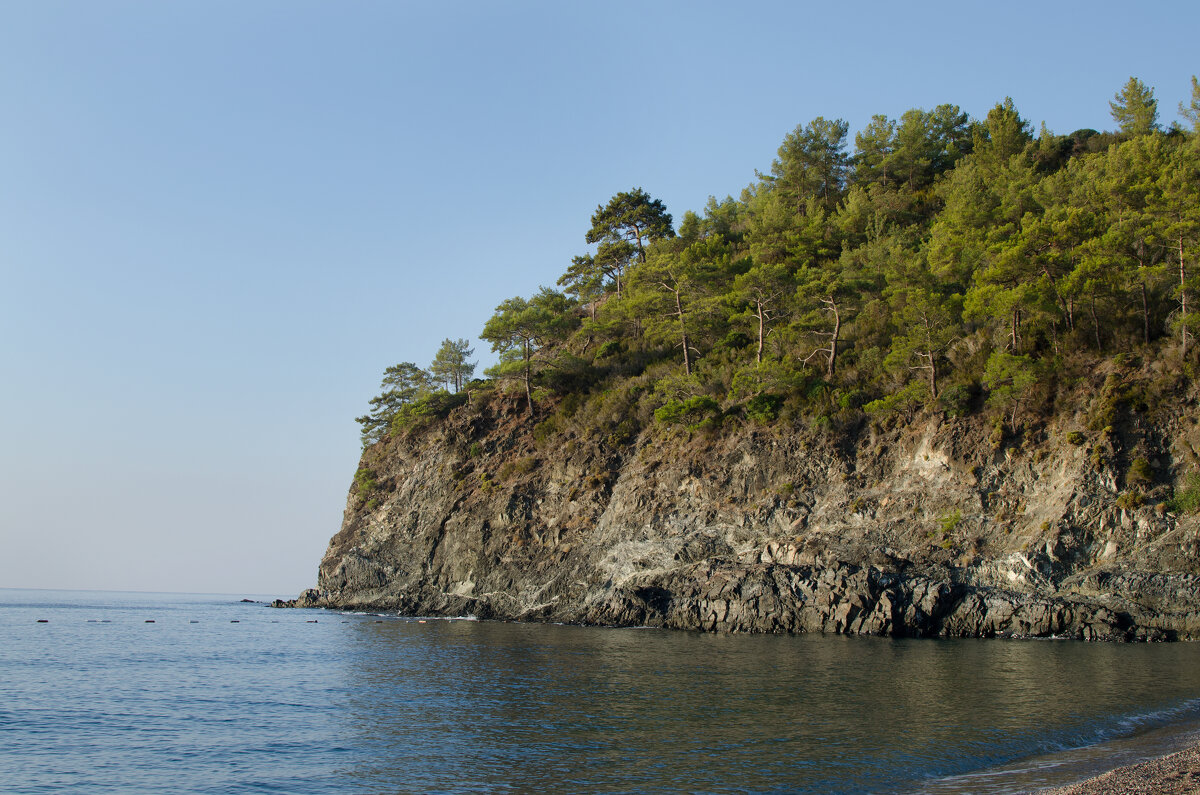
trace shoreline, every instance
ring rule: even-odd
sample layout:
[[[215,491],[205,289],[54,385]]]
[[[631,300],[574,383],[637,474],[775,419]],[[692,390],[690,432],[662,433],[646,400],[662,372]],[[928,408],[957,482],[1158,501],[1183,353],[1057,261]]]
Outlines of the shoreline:
[[[1131,795],[1171,795],[1200,792],[1200,744],[1161,757],[1121,767],[1070,785],[1036,790],[1039,795]]]

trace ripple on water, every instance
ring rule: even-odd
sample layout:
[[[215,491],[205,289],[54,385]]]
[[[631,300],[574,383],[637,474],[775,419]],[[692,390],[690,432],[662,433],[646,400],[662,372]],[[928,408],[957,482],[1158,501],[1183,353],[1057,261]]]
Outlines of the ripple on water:
[[[879,792],[1008,792],[1016,782],[1069,780],[1101,755],[1150,753],[1200,716],[1200,647],[1189,645],[1113,646],[1066,643],[894,640],[830,637],[729,636],[454,620],[417,622],[389,616],[323,614],[315,625],[306,611],[279,611],[231,597],[0,591],[0,728],[0,778],[13,793],[81,788],[90,792],[388,792],[513,790]]]

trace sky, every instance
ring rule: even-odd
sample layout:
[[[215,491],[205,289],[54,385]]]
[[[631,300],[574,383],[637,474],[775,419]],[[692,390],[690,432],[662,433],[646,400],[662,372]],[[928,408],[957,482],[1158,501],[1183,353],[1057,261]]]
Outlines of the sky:
[[[406,360],[427,366],[443,338],[472,338],[481,371],[495,356],[476,336],[501,300],[552,285],[585,245],[591,214],[617,192],[641,186],[676,216],[740,191],[768,168],[785,135],[818,116],[846,119],[853,135],[875,115],[954,102],[977,119],[1009,95],[1023,117],[1057,132],[1114,128],[1108,103],[1131,75],[1154,87],[1162,122],[1171,123],[1199,68],[1200,4],[1193,2],[828,3],[675,1],[411,2],[400,0],[0,0],[0,441],[0,587],[209,592],[290,597],[315,584],[318,561],[339,525],[360,451],[357,425],[387,366]]]

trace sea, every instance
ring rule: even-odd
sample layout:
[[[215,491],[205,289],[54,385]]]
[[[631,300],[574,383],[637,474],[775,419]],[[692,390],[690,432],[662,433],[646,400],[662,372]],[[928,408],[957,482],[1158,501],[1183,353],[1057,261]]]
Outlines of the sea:
[[[1059,640],[923,640],[828,636],[772,636],[516,623],[269,608],[269,596],[57,591],[0,589],[0,791],[7,793],[660,793],[1015,793],[1063,784],[1195,743],[1200,735],[1200,644],[1122,645]]]

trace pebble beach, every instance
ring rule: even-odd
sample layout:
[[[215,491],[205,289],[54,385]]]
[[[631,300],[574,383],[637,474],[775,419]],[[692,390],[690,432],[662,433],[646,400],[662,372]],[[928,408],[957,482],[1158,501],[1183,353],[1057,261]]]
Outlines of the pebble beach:
[[[1041,791],[1043,795],[1171,795],[1200,792],[1200,745],[1153,760],[1116,769],[1088,780],[1064,787]]]

